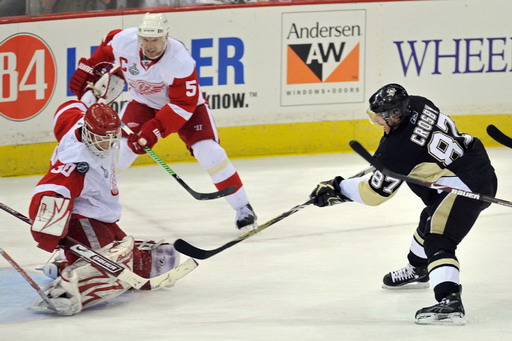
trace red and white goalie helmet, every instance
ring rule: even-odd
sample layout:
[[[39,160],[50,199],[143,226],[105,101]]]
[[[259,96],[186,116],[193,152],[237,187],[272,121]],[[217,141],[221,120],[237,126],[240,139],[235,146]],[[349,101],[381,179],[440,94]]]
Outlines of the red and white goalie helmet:
[[[107,105],[102,103],[95,103],[89,107],[85,114],[84,121],[84,125],[82,128],[82,141],[91,151],[95,156],[104,157],[110,154],[111,150],[119,148],[119,140],[121,136],[121,120],[115,111]]]

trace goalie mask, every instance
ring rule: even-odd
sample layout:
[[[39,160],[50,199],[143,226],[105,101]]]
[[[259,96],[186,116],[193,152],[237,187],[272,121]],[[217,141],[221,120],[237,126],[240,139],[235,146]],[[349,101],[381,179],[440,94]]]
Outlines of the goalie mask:
[[[396,126],[396,124],[390,124],[389,119],[392,118],[398,118],[402,122],[404,117],[408,116],[410,112],[408,105],[409,105],[409,96],[405,89],[400,84],[387,84],[371,96],[369,100],[370,107],[367,112],[370,117],[371,122],[375,124],[375,115],[381,116],[389,126]]]
[[[107,105],[102,103],[93,104],[86,112],[84,119],[84,124],[82,128],[82,141],[89,149],[93,154],[100,157],[104,157],[110,154],[111,150],[119,148],[119,141],[121,134],[121,122],[119,117],[115,111]]]
[[[166,17],[161,13],[146,13],[143,18],[138,28],[138,37],[141,49],[144,56],[150,59],[155,59],[161,56],[166,47],[167,39],[169,35],[169,26]]]

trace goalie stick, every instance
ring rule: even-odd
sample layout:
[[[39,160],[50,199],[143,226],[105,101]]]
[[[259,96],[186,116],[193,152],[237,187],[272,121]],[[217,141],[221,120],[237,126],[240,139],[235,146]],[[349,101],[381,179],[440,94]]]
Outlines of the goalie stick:
[[[151,278],[145,278],[138,275],[129,269],[122,266],[110,260],[102,255],[71,238],[66,237],[63,241],[72,253],[88,262],[92,265],[103,270],[112,276],[128,284],[132,287],[138,290],[155,290],[160,288],[173,286],[176,281],[184,277],[199,265],[192,257],[171,270],[158,276]],[[0,202],[0,208],[28,224],[32,224],[32,220],[4,204]]]
[[[48,305],[51,310],[56,311],[58,310],[53,303],[49,298],[42,290],[40,286],[29,276],[26,272],[4,249],[0,247],[0,252],[2,255],[19,274],[34,288],[39,295]]]
[[[494,125],[490,125],[487,127],[487,131],[488,135],[501,144],[507,147],[512,148],[512,138],[506,135]]]
[[[440,184],[419,179],[396,173],[386,168],[365,149],[359,142],[353,140],[349,142],[352,149],[367,161],[384,174],[397,179],[413,184],[458,195],[476,200],[497,204],[509,207],[512,207],[512,202],[486,195],[460,189]]]
[[[156,162],[166,170],[169,174],[173,176],[180,185],[197,200],[210,200],[220,198],[226,196],[235,192],[237,187],[234,185],[219,191],[210,193],[203,193],[197,192],[192,189],[182,180],[180,176],[173,171],[159,156],[148,147],[143,147],[144,151]],[[130,135],[135,133],[122,121],[122,128],[126,134]]]
[[[202,249],[192,245],[183,239],[177,239],[174,244],[176,250],[190,257],[203,260],[211,257],[243,241],[257,233],[258,233],[272,225],[293,214],[301,210],[315,201],[311,199],[301,204],[295,206],[289,210],[257,227],[257,228],[249,231],[215,249],[208,250]],[[370,167],[351,177],[352,178],[363,176],[374,170],[374,167]]]

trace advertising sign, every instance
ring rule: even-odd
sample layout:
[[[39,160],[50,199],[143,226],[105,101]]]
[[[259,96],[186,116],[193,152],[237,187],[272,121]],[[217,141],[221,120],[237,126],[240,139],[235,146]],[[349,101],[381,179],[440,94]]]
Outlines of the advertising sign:
[[[282,14],[282,47],[281,105],[288,106],[310,104],[327,104],[360,102],[364,101],[364,65],[366,25],[366,10],[339,10],[324,12],[286,12]]]

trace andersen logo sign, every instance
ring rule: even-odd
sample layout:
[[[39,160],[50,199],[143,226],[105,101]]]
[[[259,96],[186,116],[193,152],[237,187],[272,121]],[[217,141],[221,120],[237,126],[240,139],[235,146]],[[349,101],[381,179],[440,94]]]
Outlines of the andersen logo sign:
[[[282,46],[281,102],[282,106],[295,105],[342,103],[357,102],[363,101],[363,63],[365,39],[365,10],[360,10],[347,11],[290,13],[283,13]]]

